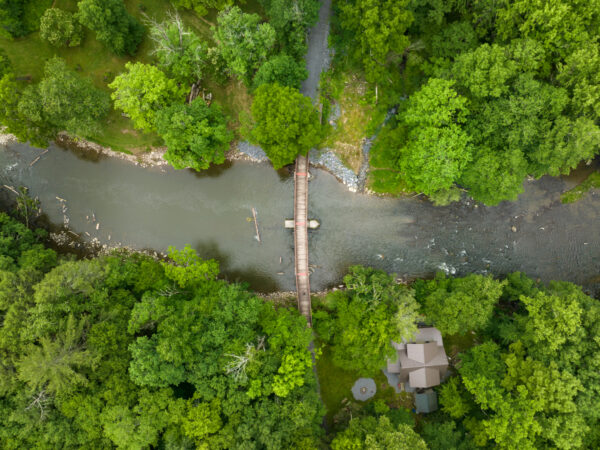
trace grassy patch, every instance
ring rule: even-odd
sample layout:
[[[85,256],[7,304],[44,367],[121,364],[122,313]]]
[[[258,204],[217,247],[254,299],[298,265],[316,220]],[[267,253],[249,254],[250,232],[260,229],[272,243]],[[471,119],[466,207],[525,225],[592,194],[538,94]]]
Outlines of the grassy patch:
[[[239,117],[240,112],[249,114],[252,101],[252,97],[243,82],[233,79],[224,84],[220,84],[210,80],[205,83],[207,90],[213,94],[213,101],[220,105],[229,118],[229,124],[236,134],[239,139],[240,122]]]
[[[152,62],[152,44],[146,35],[134,57],[117,57],[95,39],[95,33],[86,29],[84,38],[81,46],[72,48],[56,48],[39,38],[39,31],[22,38],[12,40],[0,37],[0,47],[6,51],[14,67],[16,75],[30,78],[32,82],[39,82],[43,75],[44,62],[56,55],[65,59],[69,67],[76,69],[82,76],[89,77],[98,88],[109,91],[108,84],[119,74],[124,71],[125,64],[130,61],[148,63]],[[120,112],[113,110],[101,124],[101,132],[91,137],[93,141],[118,151],[137,153],[142,152],[151,147],[162,145],[161,139],[156,135],[135,130],[130,119],[122,116]],[[249,110],[251,97],[244,85],[234,80],[222,85],[208,78],[204,83],[206,90],[212,93],[214,102],[220,104],[231,119],[231,128],[237,131],[239,127],[238,112]],[[128,11],[140,20],[143,20],[143,14],[160,21],[166,18],[168,13],[174,9],[168,0],[124,0]],[[182,10],[178,12],[186,25],[207,41],[211,40],[211,27],[216,21],[217,11],[211,11],[204,17],[197,16],[193,11]],[[77,12],[77,0],[55,0],[55,7],[72,12]],[[258,0],[249,0],[242,7],[245,11],[263,14]],[[52,2],[37,1],[40,16]]]
[[[335,130],[332,126],[331,131],[324,144],[335,152],[345,165],[357,174],[362,162],[362,142],[368,136],[369,126],[374,107],[366,100],[367,83],[355,73],[341,74],[330,72],[323,77],[321,88],[328,100],[335,100],[340,109],[341,114],[337,121]]]
[[[333,364],[332,359],[331,350],[326,346],[322,346],[323,351],[317,362],[317,371],[322,399],[327,411],[325,419],[330,426],[332,424],[333,416],[339,412],[339,411],[347,401],[353,401],[351,389],[356,380],[361,377],[357,373],[339,368]]]
[[[587,192],[591,189],[600,188],[600,172],[595,172],[590,174],[587,179],[574,188],[566,192],[561,195],[561,203],[572,203],[577,201],[584,197]]]
[[[377,387],[377,392],[372,398],[365,402],[358,402],[354,400],[351,389],[357,379],[362,377],[358,372],[342,369],[333,364],[331,350],[327,345],[321,345],[322,353],[317,362],[317,371],[322,399],[327,411],[325,418],[328,427],[334,426],[334,417],[344,408],[353,404],[359,408],[364,407],[377,400],[383,400],[389,407],[403,407],[412,408],[413,403],[412,395],[406,393],[396,394],[393,388],[388,384],[385,376],[381,370],[367,377],[374,379]]]

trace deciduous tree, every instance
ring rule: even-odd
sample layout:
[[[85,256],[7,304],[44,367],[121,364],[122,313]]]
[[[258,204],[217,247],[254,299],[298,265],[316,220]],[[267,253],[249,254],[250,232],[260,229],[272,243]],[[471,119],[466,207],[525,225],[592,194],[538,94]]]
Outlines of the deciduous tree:
[[[18,113],[37,126],[41,130],[48,129],[49,134],[64,130],[82,137],[86,137],[98,131],[99,127],[98,121],[107,115],[109,107],[109,98],[105,93],[97,89],[89,79],[83,78],[67,68],[65,61],[55,56],[44,65],[44,77],[38,85],[31,85],[24,90],[18,103]]]
[[[293,88],[280,86],[276,84],[261,85],[256,91],[252,107],[252,123],[246,134],[252,142],[262,147],[276,169],[293,162],[297,155],[306,153],[320,142],[321,134],[321,128],[317,111],[309,99]]]
[[[496,281],[490,276],[484,276],[472,274],[463,278],[453,279],[446,283],[438,279],[431,281],[431,290],[423,301],[424,306],[423,311],[427,318],[444,334],[464,334],[472,330],[479,331],[488,325],[492,317],[494,307],[502,295],[503,286],[507,283]]]
[[[472,139],[462,127],[468,114],[467,99],[457,94],[453,88],[454,82],[439,79],[432,79],[409,99],[405,111],[399,114],[399,120],[408,127],[405,144],[398,150],[397,166],[406,182],[415,191],[431,195],[450,190],[461,175],[468,162],[472,159]]]
[[[249,84],[255,72],[272,53],[276,40],[275,31],[272,26],[267,23],[261,23],[260,15],[243,13],[239,7],[235,6],[221,12],[217,18],[217,27],[212,30],[220,54],[224,60],[230,73],[239,77]]]
[[[282,86],[287,86],[299,89],[302,82],[309,75],[303,62],[298,62],[291,57],[283,53],[272,57],[262,64],[256,73],[253,79],[253,85],[255,89],[264,84],[271,84],[276,83]]]
[[[202,16],[207,14],[209,10],[214,9],[219,10],[219,11],[233,5],[234,0],[171,0],[174,6],[181,8],[193,9],[197,13]]]
[[[420,436],[409,426],[405,424],[401,424],[396,427],[392,426],[388,418],[384,416],[377,419],[373,417],[358,418],[351,420],[347,429],[337,434],[330,445],[333,450],[373,450],[377,449],[406,450],[412,449],[419,450],[426,450],[427,446]]]
[[[378,82],[385,78],[388,61],[394,57],[398,60],[410,43],[408,36],[405,34],[414,19],[408,0],[354,0],[346,2],[340,2],[338,6],[340,10],[340,20],[342,27],[350,32],[357,44],[354,50],[355,58],[361,62],[364,67],[367,80],[371,82]]]
[[[117,55],[132,55],[136,52],[137,48],[143,37],[144,29],[141,23],[134,17],[128,13],[122,0],[81,0],[78,4],[78,12],[76,15],[81,24],[95,32],[97,40],[105,45]]]
[[[127,71],[116,77],[109,87],[114,90],[112,97],[115,107],[125,112],[134,122],[135,127],[147,131],[154,131],[156,127],[156,115],[159,110],[170,106],[185,99],[186,88],[178,86],[176,81],[168,78],[161,70],[153,66],[138,62],[136,63],[127,63],[125,67]]]
[[[201,170],[209,168],[210,164],[222,164],[225,160],[225,152],[229,149],[229,145],[233,138],[233,134],[227,127],[227,119],[217,104],[209,106],[201,99],[196,99],[189,105],[177,104],[159,111],[156,116],[156,128],[158,133],[164,140],[168,150],[163,157],[176,169],[190,168]]]
[[[41,18],[40,25],[40,37],[46,40],[51,44],[58,47],[62,47],[66,46],[73,47],[80,45],[83,35],[83,31],[80,24],[72,14],[57,8],[49,8]]]
[[[183,83],[197,82],[202,78],[205,68],[208,63],[207,46],[195,33],[185,28],[182,19],[176,14],[171,14],[166,21],[159,23],[151,19],[147,19],[149,27],[149,36],[155,47],[152,53],[158,60],[162,68],[172,77]]]
[[[418,319],[418,307],[412,291],[406,287],[395,282],[394,277],[383,272],[355,265],[344,278],[347,290],[330,293],[326,300],[331,310],[328,316],[315,315],[315,327],[320,336],[331,342],[333,354],[333,362],[341,368],[358,371],[366,375],[370,375],[385,365],[387,358],[394,358],[394,349],[391,345],[391,341],[401,342],[403,338],[409,341],[417,331],[416,323]]]

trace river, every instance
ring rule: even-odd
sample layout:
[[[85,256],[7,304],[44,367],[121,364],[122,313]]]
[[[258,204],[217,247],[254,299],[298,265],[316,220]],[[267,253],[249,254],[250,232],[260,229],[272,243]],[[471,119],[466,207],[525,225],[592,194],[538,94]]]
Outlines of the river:
[[[29,186],[32,195],[39,197],[44,211],[53,223],[63,223],[62,203],[56,197],[66,200],[69,229],[89,240],[96,238],[103,244],[112,245],[119,243],[138,249],[166,250],[169,245],[180,247],[189,244],[203,256],[217,258],[229,280],[247,281],[257,291],[295,290],[292,231],[284,229],[283,220],[293,216],[293,179],[285,172],[276,172],[269,165],[237,162],[212,169],[201,174],[188,170],[176,171],[168,167],[144,168],[113,158],[89,159],[80,154],[54,146],[31,167],[30,163],[42,152],[21,143],[0,147],[0,174],[3,183]],[[579,283],[592,292],[600,289],[600,194],[593,191],[577,204],[561,205],[559,194],[574,184],[575,180],[547,177],[526,183],[524,192],[516,202],[505,202],[495,207],[477,206],[467,201],[447,207],[436,207],[418,198],[386,199],[351,193],[327,172],[313,168],[314,179],[310,183],[310,216],[321,221],[320,229],[310,232],[310,263],[315,266],[311,279],[312,290],[321,290],[339,283],[349,265],[362,264],[374,266],[407,278],[428,276],[438,270],[459,274],[488,273],[499,275],[518,270],[541,280],[560,279]],[[256,241],[251,207],[256,208],[262,243]]]

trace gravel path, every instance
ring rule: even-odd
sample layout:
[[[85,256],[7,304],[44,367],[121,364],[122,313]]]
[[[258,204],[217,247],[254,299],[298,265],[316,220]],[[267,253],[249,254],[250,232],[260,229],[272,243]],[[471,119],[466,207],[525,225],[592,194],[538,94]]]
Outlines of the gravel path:
[[[308,35],[308,50],[305,57],[306,61],[306,65],[309,75],[307,79],[302,83],[301,92],[315,101],[317,98],[317,94],[321,73],[329,67],[331,56],[330,50],[328,46],[328,40],[331,12],[331,0],[323,0],[319,15],[318,23],[311,29]]]

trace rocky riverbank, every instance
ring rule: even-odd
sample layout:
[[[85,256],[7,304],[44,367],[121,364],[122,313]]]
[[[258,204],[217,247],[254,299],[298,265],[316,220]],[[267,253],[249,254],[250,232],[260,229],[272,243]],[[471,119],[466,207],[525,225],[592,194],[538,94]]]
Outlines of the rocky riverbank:
[[[163,167],[169,164],[164,158],[166,147],[155,147],[151,151],[138,154],[132,154],[115,151],[110,148],[84,139],[71,136],[65,132],[60,132],[57,137],[55,142],[58,146],[83,154],[87,157],[94,159],[105,157],[119,159],[141,167]],[[372,139],[365,139],[363,151],[364,158],[362,167],[358,175],[344,165],[337,155],[331,149],[313,150],[309,153],[310,163],[315,167],[328,171],[347,187],[350,192],[374,194],[364,187],[368,168],[368,151]],[[244,161],[261,164],[270,162],[263,149],[246,141],[240,141],[232,144],[231,148],[225,155],[228,161]],[[17,142],[17,138],[11,134],[0,134],[0,145],[7,145]]]

